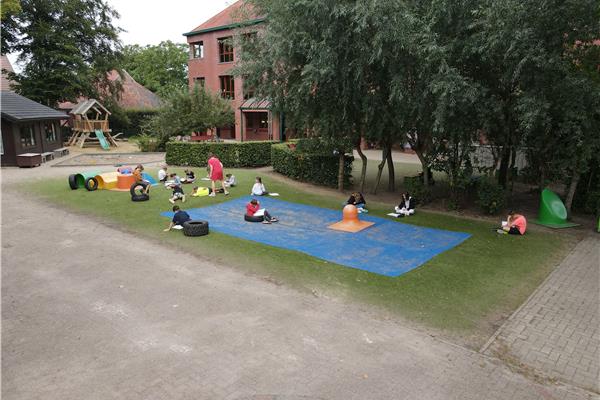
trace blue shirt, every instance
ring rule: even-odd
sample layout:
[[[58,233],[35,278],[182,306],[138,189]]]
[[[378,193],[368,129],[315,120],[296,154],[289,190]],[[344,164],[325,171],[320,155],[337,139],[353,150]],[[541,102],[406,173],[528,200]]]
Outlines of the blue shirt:
[[[181,225],[185,222],[191,220],[191,218],[187,212],[180,210],[174,214],[172,221],[175,225]]]

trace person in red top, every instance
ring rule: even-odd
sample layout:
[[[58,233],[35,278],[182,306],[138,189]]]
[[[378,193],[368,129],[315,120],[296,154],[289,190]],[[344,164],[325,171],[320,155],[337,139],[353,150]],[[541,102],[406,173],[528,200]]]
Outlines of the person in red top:
[[[525,217],[512,211],[508,214],[507,221],[502,221],[502,229],[498,229],[498,233],[507,234],[520,235],[524,235],[526,231],[527,226],[527,222]]]
[[[223,178],[223,166],[219,159],[212,153],[209,153],[208,165],[209,173],[209,177],[211,181],[212,187],[212,193],[208,196],[212,197],[216,196],[216,181],[220,181],[223,192],[227,196],[229,193],[225,186]]]
[[[256,218],[256,222],[262,221],[265,224],[270,224],[273,222],[278,222],[277,218],[271,216],[266,209],[260,207],[260,203],[256,199],[252,199],[246,206],[246,214],[248,217],[252,217]]]

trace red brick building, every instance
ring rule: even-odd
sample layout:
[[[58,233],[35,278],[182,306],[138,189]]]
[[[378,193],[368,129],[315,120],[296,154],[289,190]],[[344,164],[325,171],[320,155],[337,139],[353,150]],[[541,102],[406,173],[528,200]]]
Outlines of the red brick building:
[[[280,140],[282,136],[282,122],[280,116],[270,111],[270,105],[268,101],[254,98],[252,92],[244,89],[243,80],[232,75],[231,70],[237,60],[237,53],[232,43],[235,29],[239,26],[242,20],[245,27],[256,26],[258,30],[265,18],[253,14],[252,10],[244,1],[240,0],[187,33],[184,34],[190,47],[189,70],[188,75],[190,88],[198,83],[211,91],[220,93],[225,98],[229,98],[235,113],[235,126],[218,128],[216,132],[221,139],[234,139],[239,141],[258,140]]]

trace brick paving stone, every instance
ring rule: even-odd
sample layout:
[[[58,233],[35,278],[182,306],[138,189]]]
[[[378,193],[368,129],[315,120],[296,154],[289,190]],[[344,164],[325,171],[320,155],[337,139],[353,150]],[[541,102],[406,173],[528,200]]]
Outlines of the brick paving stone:
[[[500,329],[494,342],[484,351],[488,354],[495,354],[507,344],[512,355],[520,361],[548,376],[597,393],[600,392],[600,338],[598,334],[600,323],[600,240],[595,236],[590,236],[579,243],[520,309],[516,311]]]

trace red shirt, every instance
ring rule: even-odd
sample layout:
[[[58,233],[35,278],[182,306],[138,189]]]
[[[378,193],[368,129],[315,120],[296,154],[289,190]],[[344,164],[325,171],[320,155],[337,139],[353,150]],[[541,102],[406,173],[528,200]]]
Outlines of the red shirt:
[[[524,216],[520,215],[513,221],[512,222],[512,226],[516,227],[519,231],[522,236],[525,233],[527,225],[526,219]]]
[[[252,216],[260,209],[260,205],[258,203],[255,205],[251,203],[248,203],[246,206],[246,212],[248,216]]]
[[[222,165],[219,159],[215,157],[211,157],[208,161],[208,165],[212,167],[211,180],[222,180],[223,176],[223,172]]]

